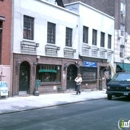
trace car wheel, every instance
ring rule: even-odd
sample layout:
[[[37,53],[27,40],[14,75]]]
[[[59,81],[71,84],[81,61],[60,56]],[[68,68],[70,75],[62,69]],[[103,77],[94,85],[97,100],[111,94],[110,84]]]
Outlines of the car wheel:
[[[108,100],[111,100],[112,99],[112,95],[108,94],[107,97]]]

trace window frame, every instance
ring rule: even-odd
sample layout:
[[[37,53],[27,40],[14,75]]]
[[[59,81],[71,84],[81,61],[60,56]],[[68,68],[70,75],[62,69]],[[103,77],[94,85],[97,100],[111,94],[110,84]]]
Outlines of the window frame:
[[[47,25],[47,43],[55,44],[56,34],[56,24],[54,23],[48,22]]]
[[[120,58],[123,58],[124,56],[124,46],[120,45]]]
[[[24,15],[23,22],[23,39],[34,40],[34,18],[26,15]],[[28,25],[29,25],[29,26],[28,27]]]
[[[111,47],[112,43],[111,45],[112,39],[112,35],[108,34],[108,48],[111,49]]]
[[[87,26],[83,26],[83,41],[84,43],[88,43],[88,36],[89,28]]]
[[[37,65],[36,71],[36,75],[37,79],[40,79],[42,83],[60,83],[61,81],[61,65],[57,65],[47,64],[41,64]],[[46,79],[46,76],[50,76],[48,78],[51,80]],[[39,72],[41,70],[44,72]]]
[[[72,34],[73,32],[72,28],[70,28],[66,27],[66,39],[65,40],[66,46],[72,47]]]
[[[105,34],[106,33],[102,32],[101,33],[100,45],[101,47],[105,47]]]
[[[97,45],[97,30],[93,29],[92,32],[92,45]]]

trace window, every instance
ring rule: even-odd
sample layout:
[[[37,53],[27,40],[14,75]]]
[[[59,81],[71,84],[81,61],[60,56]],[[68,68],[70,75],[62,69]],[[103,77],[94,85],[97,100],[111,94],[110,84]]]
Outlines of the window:
[[[125,24],[125,16],[122,14],[121,13],[120,20],[121,24],[125,25],[123,24]]]
[[[105,43],[105,33],[101,32],[101,37],[100,46],[103,47],[104,47]]]
[[[84,43],[88,43],[88,27],[83,26],[83,41]]]
[[[108,34],[108,48],[111,49],[111,35]]]
[[[130,74],[128,73],[122,73],[114,75],[114,78],[113,76],[112,81],[119,81],[117,82],[124,81],[130,81]],[[124,69],[124,68],[123,67],[123,69]]]
[[[94,30],[93,28],[92,37],[92,45],[97,45],[97,30]]]
[[[81,66],[80,71],[82,75],[82,79],[85,81],[90,82],[96,82],[97,76],[97,68],[83,67],[82,68]]]
[[[70,28],[66,28],[66,46],[68,46],[72,47],[72,29]]]
[[[123,14],[125,17],[125,11],[126,11],[125,7],[125,3],[121,2],[120,8],[121,14]]]
[[[121,31],[125,31],[125,26],[122,24],[120,24],[120,27]]]
[[[37,79],[41,80],[41,82],[61,82],[61,66],[59,65],[37,65]]]
[[[33,40],[34,38],[33,34],[34,36],[34,18],[26,16],[24,16],[24,24],[23,37],[25,39]]]
[[[47,43],[50,43],[55,44],[55,34],[56,28],[56,24],[48,22],[48,26],[47,35]]]
[[[120,47],[120,57],[123,58],[124,56],[124,46],[122,44]]]

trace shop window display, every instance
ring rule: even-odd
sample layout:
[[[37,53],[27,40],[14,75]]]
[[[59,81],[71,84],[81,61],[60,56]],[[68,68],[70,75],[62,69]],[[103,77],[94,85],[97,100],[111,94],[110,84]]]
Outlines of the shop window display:
[[[37,79],[41,80],[41,82],[61,82],[61,66],[57,65],[37,65]]]

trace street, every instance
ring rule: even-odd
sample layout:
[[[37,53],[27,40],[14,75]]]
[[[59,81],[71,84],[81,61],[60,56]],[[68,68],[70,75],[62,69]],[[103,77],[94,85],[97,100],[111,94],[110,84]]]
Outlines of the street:
[[[116,99],[110,100],[110,101],[106,99],[95,100],[77,103],[71,104],[52,107],[42,108],[33,110],[17,112],[18,113],[4,114],[0,115],[0,130],[118,130],[118,125],[117,127],[118,121],[122,118],[128,120],[130,119],[130,114],[129,110],[130,106],[130,101],[125,98],[118,98]]]

